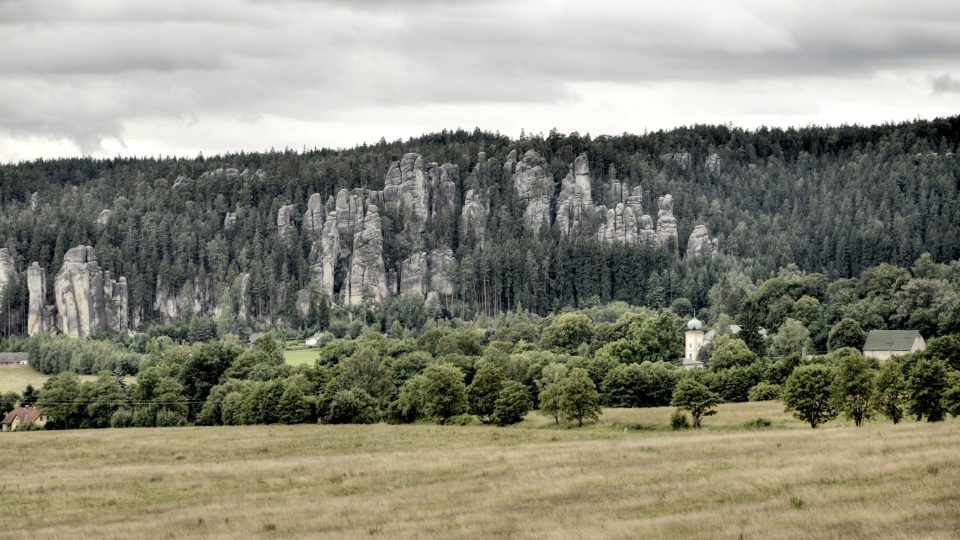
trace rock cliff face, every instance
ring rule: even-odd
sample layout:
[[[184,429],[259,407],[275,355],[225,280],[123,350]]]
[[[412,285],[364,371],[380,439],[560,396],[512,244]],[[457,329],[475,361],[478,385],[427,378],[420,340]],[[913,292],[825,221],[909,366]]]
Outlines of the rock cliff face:
[[[362,223],[364,208],[365,192],[361,189],[350,190],[342,189],[337,194],[335,201],[336,221],[340,246],[349,250],[353,244],[355,228]]]
[[[8,284],[14,281],[17,275],[15,264],[11,252],[6,248],[0,248],[0,295],[2,295]]]
[[[512,150],[505,166],[505,170],[513,169],[512,178],[513,185],[521,204],[524,208],[524,220],[527,230],[534,234],[539,231],[542,226],[550,224],[550,200],[554,192],[554,181],[548,170],[546,161],[535,151],[529,150],[524,155],[522,159],[513,166],[516,154]]]
[[[327,214],[327,210],[321,199],[320,194],[315,193],[310,196],[304,216],[302,225],[305,235],[313,242],[319,241],[322,235],[324,222]]]
[[[293,222],[293,214],[295,210],[295,205],[287,205],[281,207],[278,212],[277,221],[278,234],[281,236],[286,236],[295,231],[295,226]]]
[[[198,278],[186,282],[178,288],[158,280],[156,295],[153,307],[160,315],[164,322],[175,320],[188,314],[196,314],[211,313],[217,310],[213,300],[213,292],[209,281],[202,281]]]
[[[720,174],[722,167],[722,161],[718,153],[712,153],[706,158],[704,165],[705,168],[711,175],[716,176]]]
[[[461,242],[471,236],[476,239],[479,246],[483,246],[485,237],[487,217],[489,213],[488,203],[482,199],[478,191],[472,189],[467,191],[461,212],[460,225]]]
[[[658,205],[659,209],[658,214],[656,235],[659,243],[663,248],[673,253],[678,253],[679,245],[677,226],[676,220],[673,214],[673,200],[672,195],[668,194],[658,199]]]
[[[224,219],[222,227],[224,231],[228,231],[232,229],[236,225],[237,217],[236,212],[227,212]]]
[[[401,206],[412,211],[420,221],[424,221],[428,218],[429,200],[429,188],[428,179],[425,173],[423,159],[419,154],[409,153],[404,155],[400,161],[396,161],[391,164],[384,181],[383,199],[386,205],[392,205]]]
[[[660,157],[661,161],[668,165],[672,165],[675,166],[682,171],[686,171],[690,167],[692,159],[691,153],[675,153],[661,154]]]
[[[686,254],[686,258],[711,257],[719,253],[719,244],[718,239],[710,237],[707,227],[703,225],[697,225],[689,237],[687,247]]]
[[[444,248],[431,251],[429,255],[430,273],[430,284],[428,292],[448,296],[452,295],[454,291],[454,282],[457,265],[453,251],[448,248]]]
[[[564,234],[572,234],[577,231],[589,212],[593,210],[593,205],[591,193],[591,180],[588,162],[586,154],[580,154],[570,167],[568,174],[562,181],[560,193],[557,200],[557,212],[556,221],[558,229]]]
[[[618,203],[615,208],[607,210],[606,215],[607,221],[600,228],[597,234],[597,239],[604,242],[611,243],[624,243],[631,244],[636,242],[638,238],[638,223],[633,209],[627,206],[623,203]]]
[[[109,223],[111,214],[112,214],[111,210],[105,208],[98,216],[96,220],[96,224],[101,227],[105,226]]]
[[[27,271],[27,282],[29,294],[28,313],[27,327],[28,331],[28,335],[34,335],[39,332],[52,332],[55,328],[48,328],[46,318],[44,317],[45,309],[45,302],[47,290],[46,272],[41,268],[37,262],[33,262]]]
[[[338,229],[338,215],[335,211],[329,213],[322,229],[320,239],[312,244],[308,260],[311,265],[312,274],[311,281],[318,285],[321,292],[325,293],[329,299],[334,299],[335,280],[337,267],[341,257],[340,240]]]
[[[425,294],[425,280],[428,269],[428,257],[426,252],[417,252],[401,262],[399,273],[399,282],[397,291],[399,294],[410,293]]]
[[[376,302],[381,302],[388,292],[382,250],[383,238],[381,220],[378,209],[375,205],[369,205],[360,225],[357,229],[353,241],[353,253],[349,272],[346,279],[343,294],[343,304],[349,306],[362,305],[365,297]]]
[[[99,268],[93,248],[88,245],[71,248],[64,256],[63,265],[54,282],[58,328],[65,335],[72,337],[88,337],[102,329],[109,328],[118,332],[125,332],[129,330],[128,308],[128,295],[126,279],[113,280],[109,273],[104,274]],[[42,303],[42,300],[31,300],[31,304]],[[38,294],[43,287],[37,287]]]

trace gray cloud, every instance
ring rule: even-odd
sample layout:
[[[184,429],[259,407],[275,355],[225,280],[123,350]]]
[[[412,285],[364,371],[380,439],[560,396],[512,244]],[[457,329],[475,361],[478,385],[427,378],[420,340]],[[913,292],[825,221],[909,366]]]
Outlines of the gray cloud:
[[[950,76],[949,74],[944,74],[932,79],[932,89],[934,94],[949,93],[960,93],[960,80]]]
[[[71,139],[85,151],[95,151],[103,138],[123,139],[128,123],[146,119],[190,121],[209,114],[248,119],[269,115],[294,119],[346,120],[358,111],[377,107],[497,104],[557,104],[576,98],[570,88],[577,83],[659,84],[670,80],[714,85],[751,80],[790,80],[804,77],[859,78],[885,70],[940,70],[960,57],[960,4],[927,0],[905,4],[897,1],[853,2],[683,1],[654,6],[625,1],[584,3],[541,0],[531,2],[424,0],[379,1],[313,0],[232,0],[137,2],[0,0],[0,131],[17,137],[36,136]],[[958,80],[945,75],[932,80],[935,93],[957,91]]]

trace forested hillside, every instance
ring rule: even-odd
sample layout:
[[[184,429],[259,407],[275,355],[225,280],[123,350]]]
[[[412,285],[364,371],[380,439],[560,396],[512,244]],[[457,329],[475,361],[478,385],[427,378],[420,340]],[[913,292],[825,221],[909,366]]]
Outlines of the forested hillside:
[[[726,126],[701,126],[637,135],[595,137],[556,133],[512,139],[493,133],[454,131],[344,150],[291,151],[177,158],[62,159],[0,166],[0,246],[10,253],[0,279],[6,280],[1,326],[3,335],[26,334],[33,302],[37,327],[52,330],[41,318],[43,306],[57,306],[55,277],[69,265],[95,263],[106,278],[126,277],[125,299],[112,304],[111,324],[134,330],[195,315],[218,320],[226,331],[243,332],[276,324],[299,327],[329,324],[330,311],[340,305],[374,323],[429,300],[436,314],[466,318],[520,308],[540,314],[616,300],[657,308],[686,299],[694,309],[724,310],[708,292],[717,283],[759,284],[792,263],[800,273],[821,273],[830,279],[853,277],[882,262],[908,267],[925,251],[940,263],[960,258],[960,116],[951,118],[872,127],[743,130]],[[30,300],[27,268],[35,261],[45,281],[41,298]],[[91,245],[95,254],[64,262],[70,248]]]

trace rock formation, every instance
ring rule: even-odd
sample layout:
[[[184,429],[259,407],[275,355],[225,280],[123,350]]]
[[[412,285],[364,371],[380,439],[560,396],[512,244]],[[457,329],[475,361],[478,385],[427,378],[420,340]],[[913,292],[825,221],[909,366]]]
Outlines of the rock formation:
[[[153,307],[161,316],[161,320],[166,321],[175,320],[187,314],[194,314],[209,313],[215,310],[213,303],[213,293],[209,280],[205,281],[196,278],[188,281],[178,288],[169,285],[158,279],[156,294]]]
[[[656,234],[659,244],[664,248],[672,253],[678,253],[679,245],[677,226],[676,220],[673,214],[673,200],[672,195],[668,194],[658,199],[658,205],[659,209],[658,213]]]
[[[550,200],[554,192],[554,181],[548,170],[546,161],[535,151],[529,149],[515,166],[510,165],[516,154],[512,151],[505,166],[505,170],[510,166],[513,170],[512,181],[519,200],[524,209],[524,221],[528,230],[535,235],[545,223],[548,227],[550,223]]]
[[[277,220],[278,234],[281,236],[285,236],[295,231],[295,226],[293,222],[293,213],[295,209],[295,205],[287,205],[281,207],[278,212]]]
[[[637,219],[632,209],[622,203],[618,203],[615,208],[607,210],[607,221],[600,228],[597,234],[597,239],[604,242],[611,243],[634,243],[637,241],[638,229]]]
[[[339,237],[339,245],[348,249],[353,245],[353,240],[356,227],[362,223],[365,194],[362,189],[357,189],[351,190],[341,189],[337,194],[334,205],[336,213],[336,221]]]
[[[454,279],[457,264],[452,250],[448,248],[432,250],[429,255],[430,274],[429,293],[437,293],[446,296],[451,296],[454,292]]]
[[[430,175],[431,183],[430,187],[431,211],[434,220],[438,217],[453,212],[456,201],[457,193],[456,187],[459,176],[459,170],[456,165],[448,164],[443,164],[433,170],[438,173]]]
[[[36,192],[31,193],[30,202],[31,211],[36,211],[38,204],[38,193]]]
[[[101,227],[105,226],[109,223],[110,217],[112,213],[110,209],[104,209],[98,216],[96,220],[96,224]]]
[[[425,294],[425,280],[428,269],[428,258],[426,252],[417,252],[401,262],[399,274],[399,281],[397,293],[401,294],[413,292],[421,295]]]
[[[720,174],[722,167],[722,161],[718,153],[711,153],[706,159],[704,165],[705,168],[711,175],[716,176]]]
[[[58,328],[65,335],[72,337],[89,337],[101,329],[109,328],[119,332],[126,332],[129,328],[127,298],[128,294],[126,280],[122,277],[116,281],[111,278],[109,271],[105,276],[98,266],[93,248],[89,246],[79,246],[70,249],[64,256],[63,265],[54,282]]]
[[[322,203],[320,194],[314,193],[309,198],[306,210],[303,219],[302,229],[307,238],[314,242],[319,241],[322,235],[324,222],[327,212],[326,206]]]
[[[2,295],[9,283],[13,282],[16,278],[17,274],[13,256],[7,248],[0,248],[0,295]]]
[[[706,226],[701,224],[695,227],[689,238],[686,253],[686,258],[708,257],[716,255],[719,251],[719,243],[717,238],[710,238],[709,232]]]
[[[657,237],[652,218],[648,215],[642,215],[639,220],[638,227],[638,238],[641,244],[647,246],[653,246],[657,245]]]
[[[46,322],[44,315],[45,311],[45,303],[47,291],[46,272],[41,268],[37,262],[33,262],[27,270],[27,282],[29,295],[27,327],[28,335],[33,335],[39,332],[52,332],[54,328],[48,328]]]
[[[486,223],[489,212],[488,204],[481,199],[480,193],[476,190],[471,189],[466,192],[464,203],[461,211],[460,226],[461,241],[462,240],[471,236],[475,238],[479,246],[482,247],[484,243]]]
[[[306,317],[309,315],[311,299],[311,292],[306,289],[302,289],[298,291],[297,290],[295,304],[296,308],[301,317]]]
[[[335,211],[329,213],[321,232],[320,239],[312,244],[308,260],[312,269],[311,281],[319,287],[320,291],[326,294],[329,299],[333,299],[337,266],[341,257],[340,240],[338,229],[338,215]]]
[[[388,292],[387,288],[382,249],[383,239],[381,221],[377,206],[369,205],[354,235],[350,268],[343,291],[343,304],[349,306],[363,305],[365,297],[376,302],[381,302]]]
[[[588,212],[592,211],[593,207],[591,192],[591,178],[586,154],[580,154],[570,167],[568,174],[562,181],[561,190],[557,200],[557,211],[556,222],[559,230],[564,234],[571,234],[578,230]]]
[[[237,216],[236,212],[227,212],[224,219],[222,227],[224,231],[228,231],[232,229],[236,224]]]
[[[686,171],[690,166],[692,157],[690,153],[683,152],[685,153],[673,153],[661,154],[660,157],[661,161],[668,165],[672,165],[675,166],[682,171]]]
[[[392,163],[386,175],[384,182],[383,198],[386,205],[402,206],[414,213],[421,222],[425,222],[428,218],[429,198],[429,188],[427,176],[424,171],[424,163],[421,155],[414,153],[407,153],[400,160]]]

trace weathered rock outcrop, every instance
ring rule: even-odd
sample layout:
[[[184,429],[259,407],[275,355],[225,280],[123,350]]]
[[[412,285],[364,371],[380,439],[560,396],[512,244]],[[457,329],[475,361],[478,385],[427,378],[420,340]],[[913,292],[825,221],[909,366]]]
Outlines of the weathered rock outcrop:
[[[550,224],[550,200],[554,192],[554,181],[548,170],[547,163],[536,151],[529,150],[513,168],[512,181],[519,200],[524,209],[524,220],[528,231],[535,234],[542,226]],[[511,159],[515,159],[516,153],[512,150],[504,169],[510,165]]]
[[[17,276],[16,268],[13,257],[9,250],[6,248],[0,248],[0,295],[2,295],[8,284],[14,281]]]
[[[657,245],[657,237],[652,218],[648,215],[642,215],[638,221],[639,227],[638,234],[638,238],[641,244],[648,246],[653,246]]]
[[[349,306],[363,305],[365,298],[380,303],[388,292],[382,250],[383,238],[381,220],[377,206],[369,205],[354,236],[353,243],[353,252],[349,271],[343,292],[343,304]]]
[[[658,199],[658,205],[659,209],[658,214],[656,235],[659,243],[663,248],[673,253],[678,253],[679,249],[679,244],[677,227],[677,223],[673,213],[673,200],[672,195],[668,194]]]
[[[706,226],[701,224],[695,227],[689,238],[686,253],[686,258],[709,257],[716,255],[719,250],[719,243],[718,239],[710,237],[709,232]]]
[[[571,234],[578,230],[588,212],[593,211],[593,205],[591,193],[591,180],[588,162],[586,154],[580,154],[570,167],[568,174],[562,181],[561,190],[557,200],[557,212],[556,221],[558,229],[564,234]]]
[[[335,211],[329,213],[321,232],[320,239],[312,244],[309,260],[312,272],[311,281],[317,285],[321,291],[330,299],[334,299],[334,290],[337,265],[342,255],[340,245],[340,238],[338,230],[338,215]]]
[[[631,244],[636,242],[638,238],[638,223],[633,209],[627,206],[623,203],[618,203],[615,208],[607,210],[606,215],[607,221],[600,228],[597,234],[598,240],[609,243],[626,243]]]
[[[401,294],[414,292],[421,295],[425,294],[425,280],[428,269],[428,258],[426,252],[417,252],[401,262],[399,274],[399,281],[397,293]]]
[[[36,211],[39,202],[38,193],[39,192],[33,192],[31,195],[30,199],[30,203],[31,211]]]
[[[320,194],[314,193],[309,198],[306,210],[304,215],[302,228],[305,235],[313,242],[319,241],[322,235],[324,222],[327,212],[326,206],[322,202]]]
[[[660,159],[666,164],[675,166],[682,171],[686,171],[691,164],[692,157],[690,153],[683,152],[685,153],[669,153],[660,155]]]
[[[226,212],[222,227],[224,231],[228,231],[232,229],[236,225],[237,217],[236,212]]]
[[[480,193],[476,190],[471,189],[466,192],[464,203],[461,211],[460,226],[461,241],[472,236],[477,241],[478,245],[482,247],[484,243],[487,217],[489,213],[488,203],[482,199]]]
[[[407,153],[398,161],[392,163],[386,175],[384,182],[383,198],[386,205],[402,206],[412,211],[422,223],[428,218],[429,200],[429,188],[428,179],[424,169],[424,164],[421,154]]]
[[[119,332],[125,332],[129,329],[128,308],[128,295],[126,279],[113,280],[109,273],[104,274],[99,268],[93,248],[89,246],[79,246],[70,249],[64,256],[63,265],[54,282],[58,327],[63,334],[72,337],[88,337],[102,329],[109,328]]]
[[[161,318],[164,322],[175,320],[188,314],[196,314],[209,313],[214,310],[212,289],[209,280],[205,281],[196,278],[185,283],[177,289],[158,279],[156,295],[153,308],[161,314]]]
[[[112,212],[108,209],[104,209],[98,216],[96,220],[96,224],[101,227],[106,226],[109,222]]]
[[[295,226],[293,220],[293,214],[295,210],[295,205],[287,205],[281,207],[278,212],[277,221],[278,234],[281,236],[285,236],[294,232],[295,230]]]
[[[457,196],[457,191],[456,187],[459,176],[459,170],[457,166],[447,163],[433,169],[437,174],[430,174],[431,182],[431,191],[430,195],[431,203],[431,209],[434,219],[440,216],[453,212]]]
[[[453,295],[454,289],[454,277],[456,273],[457,264],[452,250],[448,248],[432,250],[429,255],[430,273],[430,284],[428,292],[432,292],[447,296]]]
[[[718,153],[711,153],[706,159],[704,163],[704,167],[711,175],[716,176],[720,174],[722,167],[722,161]]]
[[[418,252],[413,254],[401,263],[397,293],[416,293],[423,296],[433,293],[448,296],[453,295],[456,270],[456,261],[452,250],[447,247],[426,252]]]
[[[29,296],[27,325],[28,335],[33,335],[39,332],[52,332],[54,328],[48,328],[44,317],[47,288],[46,272],[41,268],[37,262],[33,262],[27,270],[27,283]]]
[[[349,250],[353,244],[354,234],[357,227],[362,224],[364,212],[364,203],[365,195],[362,189],[357,189],[351,190],[341,189],[337,194],[335,201],[336,221],[339,237],[339,243],[341,247]]]

